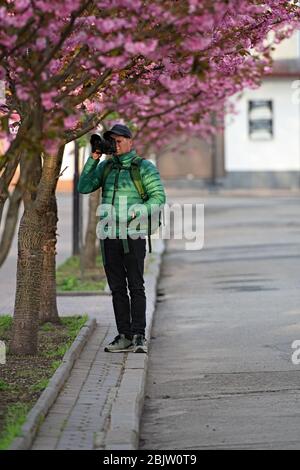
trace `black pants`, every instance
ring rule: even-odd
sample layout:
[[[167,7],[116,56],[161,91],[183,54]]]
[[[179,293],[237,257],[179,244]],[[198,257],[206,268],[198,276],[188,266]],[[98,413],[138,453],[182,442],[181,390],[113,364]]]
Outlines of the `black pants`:
[[[112,298],[115,317],[118,333],[130,336],[137,334],[145,335],[146,319],[146,300],[144,284],[144,261],[146,253],[146,241],[143,237],[135,240],[128,237],[129,253],[124,253],[124,251],[122,239],[105,239],[103,244],[105,252],[105,270],[109,286],[112,293]],[[130,299],[128,295],[127,284],[129,289]]]

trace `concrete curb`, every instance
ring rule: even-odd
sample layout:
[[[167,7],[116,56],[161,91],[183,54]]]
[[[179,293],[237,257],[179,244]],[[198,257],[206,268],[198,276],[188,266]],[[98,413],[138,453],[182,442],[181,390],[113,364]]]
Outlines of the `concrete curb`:
[[[64,384],[68,378],[73,367],[74,363],[79,356],[83,348],[90,337],[96,326],[96,320],[91,318],[81,329],[73,343],[64,356],[61,364],[52,377],[48,385],[34,406],[29,413],[25,422],[21,430],[21,436],[15,439],[9,448],[9,450],[28,450],[31,446],[40,425],[43,421],[49,410],[55,401]]]
[[[143,408],[145,392],[145,387],[147,375],[148,356],[144,354],[128,354],[124,367],[121,382],[114,402],[111,411],[111,417],[104,441],[104,449],[109,450],[138,450],[140,428],[140,420]],[[146,336],[150,342],[154,311],[155,311],[157,285],[159,277],[162,257],[165,247],[163,240],[155,240],[155,253],[148,265],[145,281],[147,282],[147,321]]]
[[[78,291],[72,292],[66,291],[68,292],[59,292],[58,291],[57,296],[62,297],[72,297],[77,296],[75,297],[86,296],[105,296],[110,295],[110,292],[104,291],[94,291],[96,292],[84,291],[80,292]]]

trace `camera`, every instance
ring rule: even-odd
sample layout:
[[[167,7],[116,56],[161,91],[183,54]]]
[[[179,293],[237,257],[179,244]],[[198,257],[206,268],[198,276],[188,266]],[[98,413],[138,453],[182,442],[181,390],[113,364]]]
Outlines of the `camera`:
[[[108,155],[117,153],[116,152],[116,144],[114,139],[113,138],[109,138],[105,139],[100,136],[97,134],[93,134],[91,137],[90,141],[92,149],[92,153],[99,151],[103,154],[108,154]]]

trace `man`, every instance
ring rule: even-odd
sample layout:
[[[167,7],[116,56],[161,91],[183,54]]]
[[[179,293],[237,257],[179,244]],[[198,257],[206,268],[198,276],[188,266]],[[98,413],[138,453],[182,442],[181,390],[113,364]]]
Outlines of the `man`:
[[[108,132],[104,133],[104,138],[114,138],[116,146],[116,151],[113,157],[112,168],[105,180],[102,189],[102,206],[111,205],[115,211],[116,217],[116,231],[102,240],[101,245],[104,268],[112,295],[113,306],[118,334],[105,348],[105,352],[125,352],[129,351],[147,353],[147,344],[145,336],[146,318],[146,299],[144,285],[144,262],[146,251],[146,231],[138,231],[139,238],[133,237],[138,233],[130,228],[130,223],[136,216],[135,206],[145,209],[149,216],[165,203],[165,193],[157,168],[149,160],[140,160],[139,172],[147,198],[142,199],[132,178],[130,169],[133,161],[137,159],[137,155],[134,149],[131,131],[126,125],[116,124]],[[102,186],[105,165],[109,162],[105,161],[98,164],[101,153],[96,150],[87,161],[83,169],[78,185],[78,191],[84,194],[92,192]],[[121,233],[120,224],[125,221],[126,233],[125,240]],[[125,215],[123,201],[125,197],[127,202]],[[127,289],[127,282],[129,290],[130,298]]]

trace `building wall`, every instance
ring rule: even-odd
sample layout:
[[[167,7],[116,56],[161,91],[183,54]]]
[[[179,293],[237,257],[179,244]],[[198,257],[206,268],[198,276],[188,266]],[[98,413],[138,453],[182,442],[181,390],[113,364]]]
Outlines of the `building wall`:
[[[176,141],[173,142],[172,149],[164,152],[157,159],[159,169],[161,176],[165,179],[169,179],[186,178],[190,179],[195,178],[209,178],[211,175],[212,168],[211,155],[211,150],[210,145],[203,141],[194,138],[192,139],[188,139],[184,145],[177,145]]]
[[[286,39],[276,46],[275,50],[273,51],[272,56],[274,60],[287,59],[294,59],[299,57],[300,55],[300,31],[296,31],[291,37]],[[270,35],[271,39],[272,35]]]
[[[255,90],[245,90],[241,98],[233,98],[237,112],[237,116],[227,116],[225,132],[225,166],[226,176],[223,182],[224,186],[231,187],[267,187],[295,188],[299,189],[300,185],[300,112],[299,93],[295,90],[296,80],[300,79],[294,70],[299,70],[300,48],[300,32],[296,31],[290,38],[277,45],[273,53],[276,74],[265,79],[262,83],[261,87]],[[267,107],[261,109],[262,113],[267,120],[272,119],[273,129],[273,135],[265,133],[264,138],[256,139],[251,136],[249,131],[250,127],[249,119],[254,118],[249,111],[249,100],[258,104],[259,100],[272,102],[273,109],[268,113]],[[258,119],[260,111],[257,107]],[[272,40],[272,33],[268,39]]]
[[[212,177],[212,157],[211,146],[202,140],[194,138],[189,140],[183,145],[178,145],[173,141],[172,150],[166,151],[159,155],[156,162],[158,166],[161,176],[165,179],[174,179],[181,178],[186,179],[201,178],[208,179]],[[72,187],[72,183],[74,172],[74,143],[70,143],[66,146],[63,158],[62,169],[65,169],[58,182],[58,190],[68,190]],[[86,159],[89,153],[89,148],[87,147],[84,152],[84,157],[81,157],[83,163]],[[223,174],[223,165],[220,170],[218,165],[215,171]],[[221,143],[217,141],[217,152]]]
[[[225,136],[225,167],[226,171],[300,171],[300,105],[292,102],[292,97],[293,93],[292,84],[293,80],[280,80],[266,79],[258,90],[254,90],[246,91],[241,99],[236,102],[237,116],[227,116]],[[255,141],[250,139],[248,125],[248,104],[249,100],[261,100],[273,100],[273,123],[274,135],[272,139]]]

